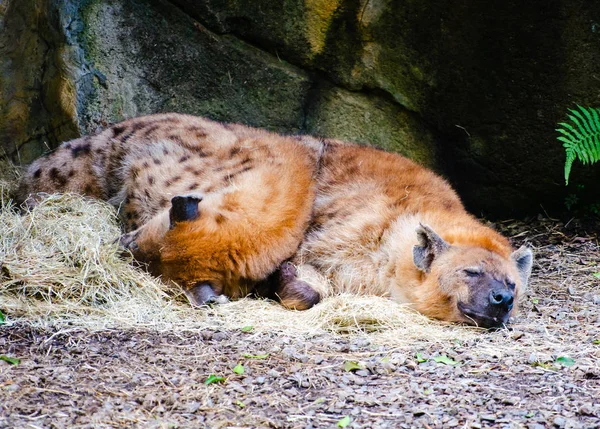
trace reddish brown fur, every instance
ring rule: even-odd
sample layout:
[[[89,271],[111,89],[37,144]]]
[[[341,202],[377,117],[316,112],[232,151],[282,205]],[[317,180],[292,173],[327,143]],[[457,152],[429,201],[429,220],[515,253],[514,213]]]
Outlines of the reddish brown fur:
[[[21,200],[33,203],[29,193],[73,191],[108,200],[119,208],[127,233],[121,241],[140,259],[150,262],[155,272],[188,288],[207,281],[216,291],[233,298],[243,296],[290,258],[298,269],[297,278],[284,277],[291,290],[279,289],[288,307],[304,308],[314,304],[314,294],[305,288],[309,285],[321,296],[342,291],[382,295],[413,304],[422,313],[445,320],[469,321],[457,308],[457,304],[471,298],[473,286],[461,270],[477,265],[492,281],[516,284],[515,297],[524,289],[531,265],[521,263],[531,254],[524,250],[513,254],[509,241],[468,214],[448,183],[430,171],[398,155],[334,140],[318,140],[308,137],[286,137],[239,125],[223,124],[186,115],[169,114],[144,117],[120,123],[97,135],[62,144],[54,153],[31,164],[20,189]],[[421,223],[428,225],[449,245],[448,250],[435,255],[431,266],[417,268],[413,253]],[[197,219],[173,223],[170,219],[171,198],[190,195],[199,198]]]

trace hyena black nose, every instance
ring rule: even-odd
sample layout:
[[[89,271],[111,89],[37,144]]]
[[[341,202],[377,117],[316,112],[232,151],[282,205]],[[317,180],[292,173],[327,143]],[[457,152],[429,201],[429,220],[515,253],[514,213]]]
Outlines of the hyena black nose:
[[[513,306],[514,301],[513,292],[503,289],[496,289],[492,290],[489,296],[489,300],[490,304],[495,307],[500,308],[507,312],[511,310]]]

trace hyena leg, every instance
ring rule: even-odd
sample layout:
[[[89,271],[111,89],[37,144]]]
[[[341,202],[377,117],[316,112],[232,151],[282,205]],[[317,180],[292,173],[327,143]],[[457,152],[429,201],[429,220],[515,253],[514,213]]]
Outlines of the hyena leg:
[[[310,308],[317,304],[321,299],[321,294],[308,283],[298,278],[298,273],[296,268],[290,261],[285,261],[276,272],[274,280],[275,285],[274,290],[275,299],[279,300],[284,307],[297,310],[305,310]]]

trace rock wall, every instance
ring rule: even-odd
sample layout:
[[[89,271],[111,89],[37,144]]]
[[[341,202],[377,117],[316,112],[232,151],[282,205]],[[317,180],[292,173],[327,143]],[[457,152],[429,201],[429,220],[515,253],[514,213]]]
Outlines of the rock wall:
[[[26,162],[63,140],[93,131],[125,118],[153,112],[174,111],[204,115],[221,120],[236,121],[287,133],[308,133],[372,144],[402,153],[449,176],[471,209],[499,216],[536,212],[542,203],[547,209],[561,205],[567,192],[562,180],[563,150],[556,140],[555,125],[575,103],[598,107],[598,69],[600,65],[600,4],[583,0],[516,1],[490,2],[479,0],[299,0],[170,0],[0,0],[0,145],[11,158]],[[573,181],[597,199],[600,168],[575,166]]]

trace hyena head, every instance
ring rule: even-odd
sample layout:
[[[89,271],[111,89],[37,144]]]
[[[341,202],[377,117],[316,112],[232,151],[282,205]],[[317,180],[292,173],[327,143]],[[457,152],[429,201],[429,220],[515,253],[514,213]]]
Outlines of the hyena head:
[[[513,252],[508,251],[503,254],[481,246],[450,245],[429,227],[422,225],[416,230],[419,242],[413,249],[413,260],[417,268],[422,271],[423,283],[423,299],[417,303],[417,309],[432,317],[450,321],[463,322],[487,328],[502,327],[516,311],[519,297],[524,293],[531,270],[533,258],[531,250],[524,246]]]

